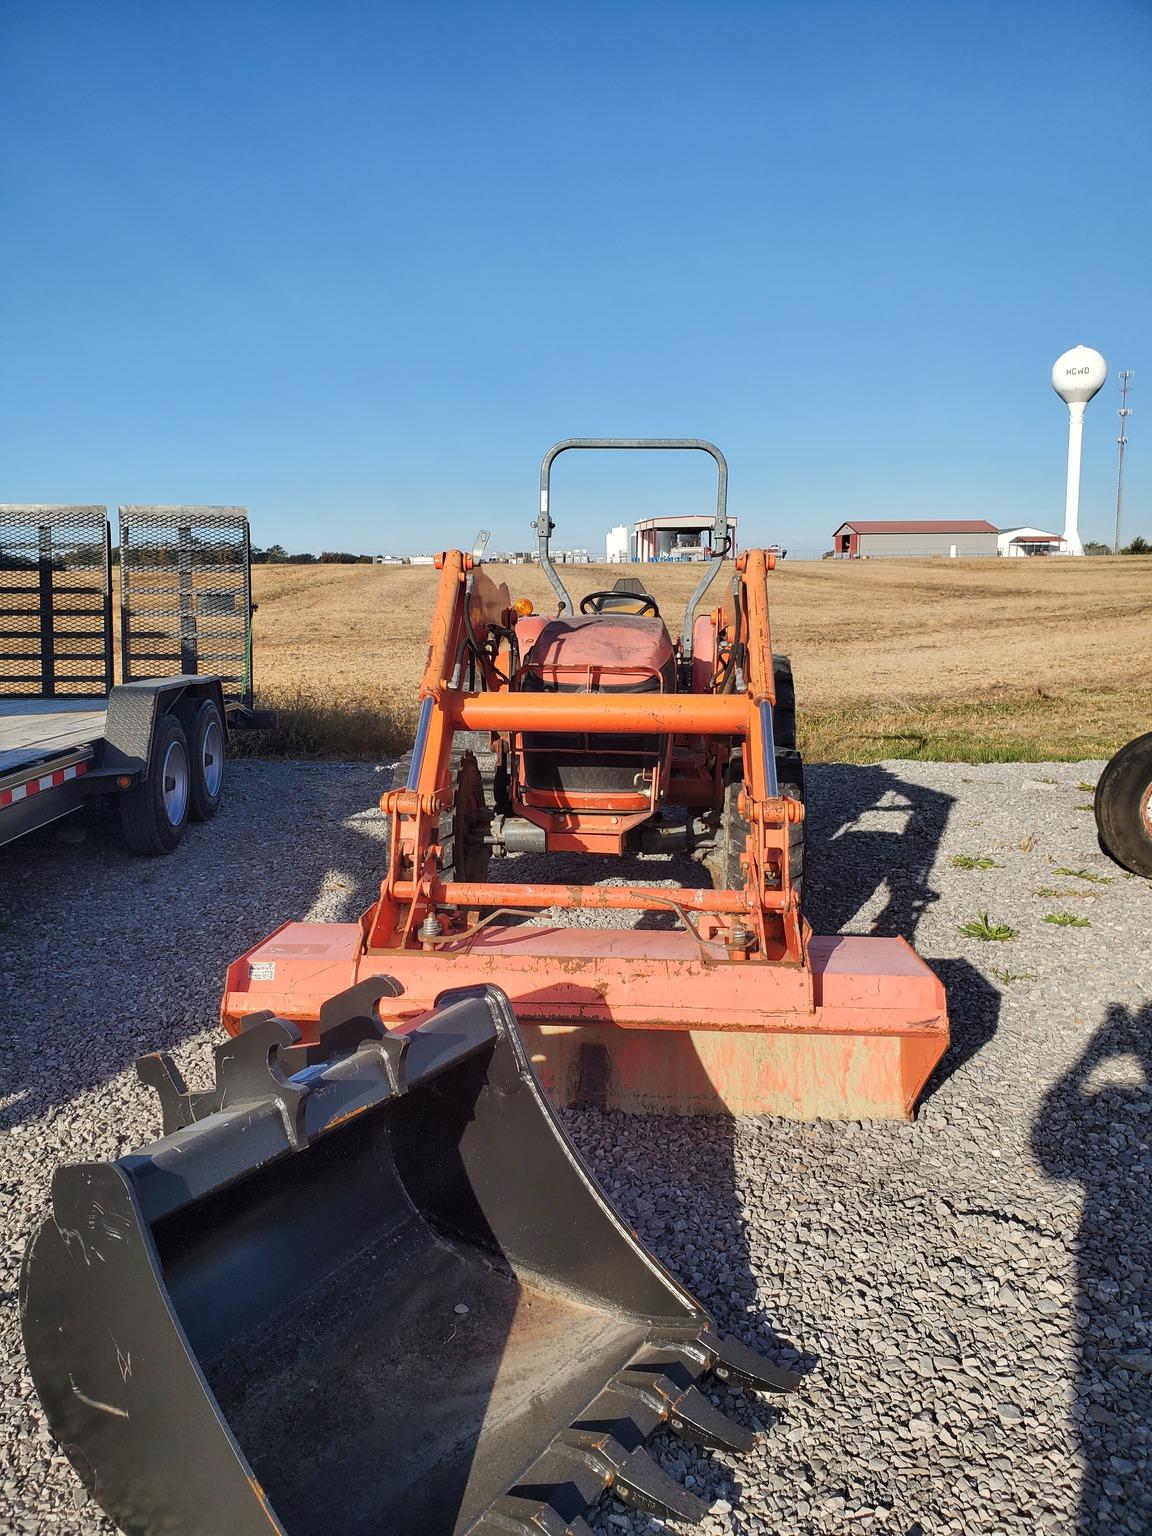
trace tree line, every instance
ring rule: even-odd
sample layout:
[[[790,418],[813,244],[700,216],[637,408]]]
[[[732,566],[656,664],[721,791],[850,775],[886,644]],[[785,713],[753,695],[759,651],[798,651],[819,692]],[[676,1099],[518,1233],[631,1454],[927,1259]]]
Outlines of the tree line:
[[[373,563],[373,556],[339,551],[324,551],[318,556],[310,552],[290,554],[278,543],[266,548],[252,547],[251,556],[253,564],[310,564],[314,563],[329,564],[344,564]]]
[[[1152,545],[1141,536],[1136,536],[1129,544],[1121,548],[1120,554],[1144,555],[1152,553]],[[1105,544],[1094,541],[1084,543],[1084,551],[1086,555],[1107,555],[1112,553],[1111,547]]]

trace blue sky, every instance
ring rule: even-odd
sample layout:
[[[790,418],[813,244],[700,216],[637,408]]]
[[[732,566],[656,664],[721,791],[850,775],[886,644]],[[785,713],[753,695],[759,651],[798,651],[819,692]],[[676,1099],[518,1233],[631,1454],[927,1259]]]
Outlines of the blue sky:
[[[413,4],[279,0],[0,0],[0,500],[239,502],[250,506],[255,540],[297,548],[414,551],[465,542],[484,524],[499,548],[527,545],[542,451],[566,435],[705,436],[725,449],[742,538],[820,549],[845,516],[970,516],[1059,527],[1063,505],[1065,416],[1047,381],[1056,354],[1080,341],[1101,349],[1114,375],[1087,413],[1081,533],[1111,537],[1118,367],[1134,367],[1125,525],[1152,538],[1152,368],[1148,265],[1152,234],[1145,169],[1152,160],[1152,8],[1145,1],[923,4],[878,0],[739,3]],[[709,460],[692,456],[565,456],[553,478],[558,544],[599,546],[609,524],[658,511],[709,509]]]

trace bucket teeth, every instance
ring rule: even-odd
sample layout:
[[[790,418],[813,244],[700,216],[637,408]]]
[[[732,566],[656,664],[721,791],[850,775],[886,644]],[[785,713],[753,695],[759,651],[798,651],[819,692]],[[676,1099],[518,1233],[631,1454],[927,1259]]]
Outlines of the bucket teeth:
[[[661,1469],[642,1447],[633,1452],[617,1472],[612,1491],[629,1507],[640,1509],[659,1517],[694,1523],[700,1522],[707,1513],[708,1506],[700,1499],[683,1488]]]
[[[701,1522],[709,1507],[657,1466],[642,1444],[631,1450],[605,1428],[571,1428],[555,1438],[547,1455],[533,1469],[532,1481],[519,1484],[493,1506],[496,1514],[510,1513],[527,1524],[527,1529],[558,1536],[560,1531],[579,1531],[579,1511],[571,1503],[573,1496],[584,1499],[586,1509],[607,1489],[629,1507],[673,1521]],[[587,1488],[590,1472],[594,1480],[593,1488]]]
[[[775,1366],[736,1339],[729,1337],[722,1337],[708,1330],[701,1337],[705,1347],[715,1356],[712,1370],[719,1378],[746,1387],[780,1393],[794,1392],[798,1389],[801,1379],[797,1374]]]
[[[691,1443],[727,1452],[744,1454],[752,1450],[756,1442],[755,1433],[736,1423],[718,1409],[694,1386],[681,1395],[677,1403],[672,1407],[669,1418],[669,1426],[681,1438]]]
[[[617,1379],[617,1388],[639,1393],[645,1401],[658,1401],[661,1409],[660,1417],[682,1438],[691,1443],[734,1453],[745,1453],[752,1449],[756,1438],[754,1433],[735,1423],[718,1409],[693,1385],[690,1374],[681,1362],[666,1361],[654,1365],[640,1364],[623,1371]]]

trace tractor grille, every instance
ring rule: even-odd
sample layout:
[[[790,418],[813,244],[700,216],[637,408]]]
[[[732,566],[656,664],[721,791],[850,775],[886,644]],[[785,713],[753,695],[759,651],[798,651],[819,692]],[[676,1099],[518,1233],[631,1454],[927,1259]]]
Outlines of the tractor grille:
[[[248,521],[243,508],[140,506],[120,507],[122,669],[125,682],[177,673],[214,673],[221,677],[225,697],[251,702],[251,604]]]
[[[103,506],[0,505],[0,695],[12,697],[103,696],[112,688],[113,654],[109,540],[106,510]]]
[[[657,734],[544,733],[527,731],[523,735],[525,786],[528,790],[546,790],[578,795],[582,793],[646,793],[636,782],[636,776],[644,771],[650,775],[661,759],[666,739]],[[573,682],[543,681],[538,675],[526,670],[521,683],[522,691],[587,694],[587,687]],[[654,675],[633,683],[602,686],[600,693],[660,693],[662,680]]]

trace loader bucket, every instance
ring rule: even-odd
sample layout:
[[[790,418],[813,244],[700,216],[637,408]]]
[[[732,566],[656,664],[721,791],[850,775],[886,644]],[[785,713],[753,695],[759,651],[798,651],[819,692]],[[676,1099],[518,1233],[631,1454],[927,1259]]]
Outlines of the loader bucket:
[[[28,1244],[20,1290],[27,1360],[51,1427],[89,1491],[128,1536],[269,1536],[435,1536],[439,1533],[586,1533],[583,1513],[608,1488],[632,1507],[676,1519],[701,1519],[706,1506],[660,1470],[643,1447],[661,1425],[695,1442],[733,1452],[749,1449],[753,1436],[720,1413],[697,1385],[710,1373],[737,1385],[788,1392],[797,1380],[716,1331],[707,1315],[628,1230],[573,1149],[535,1078],[506,995],[492,986],[444,993],[429,1014],[388,1035],[375,1006],[396,984],[378,976],[326,1004],[318,1042],[303,1056],[296,1027],[267,1013],[216,1049],[216,1087],[189,1094],[166,1057],[144,1057],[140,1075],[161,1091],[164,1138],[117,1161],[65,1167],[55,1175],[52,1213]]]

